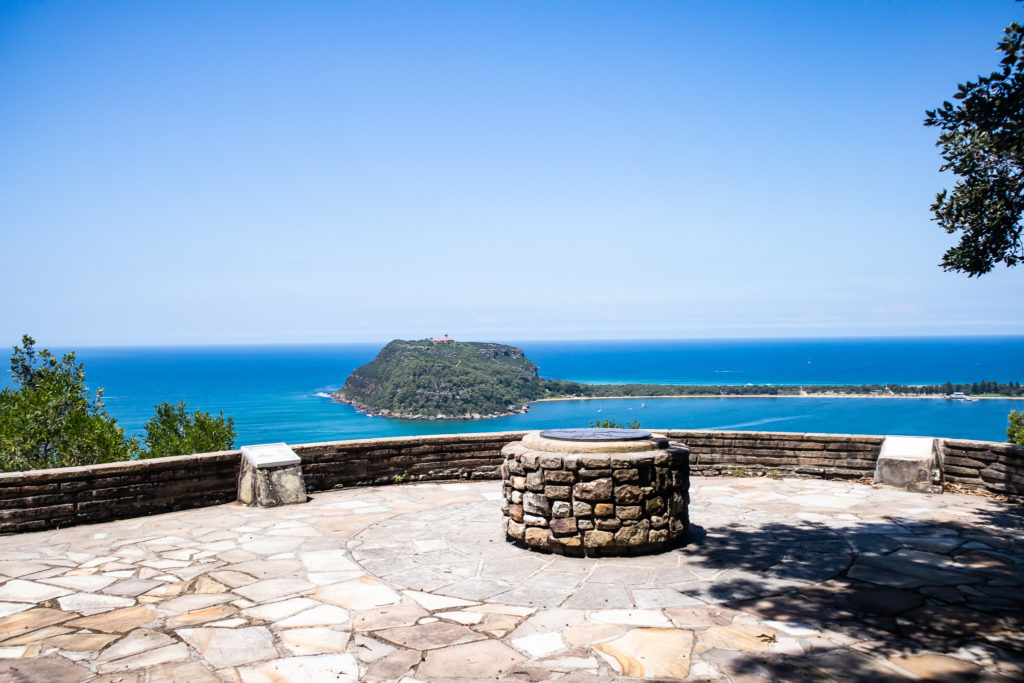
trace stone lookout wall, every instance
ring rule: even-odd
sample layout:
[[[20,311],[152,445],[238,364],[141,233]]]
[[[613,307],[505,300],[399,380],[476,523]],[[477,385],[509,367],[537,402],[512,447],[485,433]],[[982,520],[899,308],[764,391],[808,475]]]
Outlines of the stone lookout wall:
[[[665,432],[670,439],[687,444],[691,450],[691,471],[693,475],[706,476],[741,474],[760,476],[770,474],[845,479],[867,478],[873,475],[884,436],[812,433],[758,432],[733,432],[702,430],[670,430]]]
[[[229,451],[79,467],[0,474],[0,533],[36,530],[140,516],[226,503],[236,500],[241,451]],[[501,448],[510,441],[521,438],[525,432],[494,433],[356,440],[291,446],[301,460],[308,493],[344,486],[377,485],[413,481],[500,478]]]
[[[236,500],[240,450],[120,463],[0,474],[0,533],[35,530],[139,516],[225,503]],[[315,492],[341,486],[376,485],[408,481],[500,478],[501,447],[524,435],[525,431],[339,441],[291,446],[301,458],[308,492]],[[690,447],[692,475],[746,474],[836,478],[870,478],[884,436],[655,429]],[[941,439],[946,479],[961,486],[1024,496],[1024,447],[1002,443]]]
[[[1024,446],[1010,444],[968,440],[941,439],[939,447],[942,463],[943,474],[946,481],[971,489],[985,489],[993,492],[1014,496],[1024,496]]]

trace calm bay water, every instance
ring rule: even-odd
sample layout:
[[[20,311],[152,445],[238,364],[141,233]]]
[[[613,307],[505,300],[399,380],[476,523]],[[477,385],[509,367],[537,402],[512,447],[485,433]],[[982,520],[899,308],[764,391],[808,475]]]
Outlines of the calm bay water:
[[[104,386],[108,411],[130,431],[138,433],[158,402],[185,400],[191,409],[223,411],[235,419],[239,445],[280,441],[296,443],[385,436],[527,429],[561,426],[586,426],[593,419],[639,420],[646,427],[663,427],[922,435],[1005,440],[1006,416],[1011,409],[1024,410],[1024,401],[988,400],[967,403],[930,399],[829,399],[823,398],[733,399],[644,399],[621,399],[535,403],[528,414],[480,421],[402,421],[367,417],[317,394],[338,388],[352,370],[372,359],[382,344],[292,346],[85,348],[77,350],[90,387]],[[599,383],[756,384],[857,384],[872,383],[931,384],[985,380],[1024,381],[1024,337],[981,338],[607,342],[517,342],[545,377]]]

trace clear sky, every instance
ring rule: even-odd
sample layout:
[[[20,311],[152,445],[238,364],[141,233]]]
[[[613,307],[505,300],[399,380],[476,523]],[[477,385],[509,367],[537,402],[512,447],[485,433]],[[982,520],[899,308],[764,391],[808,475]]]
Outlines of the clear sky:
[[[873,2],[0,2],[0,346],[30,333],[43,345],[376,341],[450,333],[461,339],[550,339],[1024,334],[1024,266],[976,278],[944,272],[936,264],[953,240],[930,220],[929,204],[944,185],[934,130],[922,127],[923,113],[953,95],[957,84],[997,67],[996,45],[1006,24],[1024,19],[1024,6],[1005,0]]]

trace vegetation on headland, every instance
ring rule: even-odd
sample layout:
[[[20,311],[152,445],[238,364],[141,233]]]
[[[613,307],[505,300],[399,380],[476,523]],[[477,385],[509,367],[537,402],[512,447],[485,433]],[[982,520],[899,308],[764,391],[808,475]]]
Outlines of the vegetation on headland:
[[[938,396],[961,392],[974,396],[1024,397],[1024,389],[1019,382],[1002,383],[985,380],[968,384],[917,385],[879,384],[855,385],[703,385],[625,384],[587,384],[539,377],[537,368],[518,347],[488,343],[418,340],[394,340],[384,347],[373,361],[355,370],[334,397],[372,415],[418,419],[442,419],[492,417],[524,412],[531,401],[579,398],[720,396]]]
[[[188,413],[184,402],[173,405],[166,402],[155,407],[155,415],[145,424],[146,434],[142,442],[135,436],[129,436],[104,409],[102,388],[91,394],[85,383],[84,364],[77,363],[73,351],[59,359],[47,349],[36,350],[34,339],[25,334],[20,347],[15,345],[11,358],[12,387],[0,391],[0,470],[4,472],[84,465],[230,449],[235,439],[233,420],[220,415],[215,418],[204,412]]]
[[[363,411],[380,416],[425,419],[494,416],[525,412],[527,403],[545,396],[544,382],[538,375],[537,367],[527,359],[521,349],[496,343],[454,342],[437,343],[426,340],[395,340],[386,345],[373,361],[353,371],[335,397]]]
[[[719,396],[789,396],[822,395],[877,396],[936,396],[949,395],[958,392],[973,396],[996,397],[1024,397],[1024,389],[1019,382],[998,383],[985,380],[968,384],[946,382],[940,385],[906,385],[894,384],[836,385],[671,385],[645,384],[584,384],[559,380],[543,380],[550,395],[542,398],[573,398]]]

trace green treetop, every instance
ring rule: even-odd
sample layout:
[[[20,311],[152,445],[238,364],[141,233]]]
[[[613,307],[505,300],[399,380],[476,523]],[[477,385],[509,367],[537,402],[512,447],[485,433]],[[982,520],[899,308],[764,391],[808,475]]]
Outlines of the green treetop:
[[[1012,22],[997,48],[1003,55],[1000,70],[961,85],[953,98],[957,103],[944,102],[942,106],[926,113],[925,125],[939,127],[942,131],[937,142],[945,162],[939,169],[953,171],[958,177],[953,190],[940,192],[931,208],[936,221],[950,234],[960,233],[960,242],[945,253],[941,264],[944,270],[964,272],[973,277],[987,273],[998,263],[1014,266],[1024,259],[1024,246],[1021,239],[1024,210],[1024,27]]]
[[[166,402],[156,407],[156,414],[146,424],[145,451],[135,436],[130,437],[104,409],[101,388],[92,395],[86,386],[84,366],[77,362],[73,351],[59,359],[46,349],[37,351],[33,337],[24,335],[21,346],[15,346],[11,358],[11,370],[14,386],[0,391],[0,472],[87,465],[126,460],[232,449],[235,435],[232,418],[216,417],[204,412],[188,413],[184,402],[173,405]]]
[[[0,467],[5,471],[84,465],[128,459],[137,456],[140,447],[136,438],[126,438],[124,430],[103,408],[102,388],[91,395],[86,385],[83,365],[76,363],[74,353],[67,354],[59,360],[46,349],[36,352],[34,339],[25,334],[20,347],[15,345],[11,360],[12,378],[17,388],[7,388],[0,392]]]

